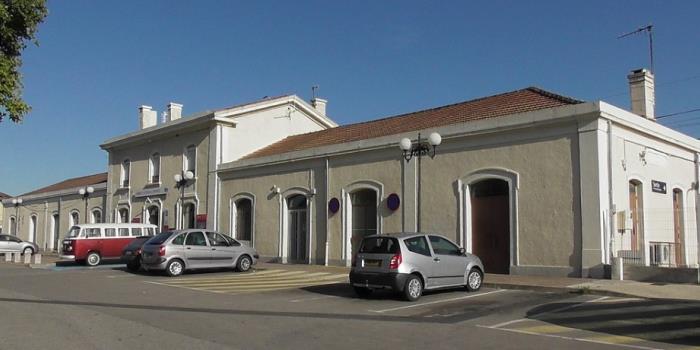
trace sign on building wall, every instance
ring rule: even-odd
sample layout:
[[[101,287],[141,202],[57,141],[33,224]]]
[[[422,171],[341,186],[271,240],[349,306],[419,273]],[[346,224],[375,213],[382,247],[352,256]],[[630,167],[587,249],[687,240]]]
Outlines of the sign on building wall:
[[[666,183],[664,182],[659,181],[655,180],[652,180],[651,184],[652,186],[652,191],[658,193],[666,194],[667,192],[666,187]]]
[[[135,193],[134,192],[134,197],[147,197],[152,196],[163,195],[167,194],[168,188],[166,187],[159,187],[155,188],[151,188],[142,190]]]

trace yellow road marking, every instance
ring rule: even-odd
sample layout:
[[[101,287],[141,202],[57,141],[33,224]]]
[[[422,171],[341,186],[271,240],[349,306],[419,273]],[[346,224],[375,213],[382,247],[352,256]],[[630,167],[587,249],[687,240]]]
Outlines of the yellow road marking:
[[[205,286],[198,286],[196,285],[191,287],[205,288],[214,290],[236,288],[246,288],[260,286],[264,287],[267,286],[271,286],[298,285],[302,285],[322,283],[336,283],[340,281],[338,279],[330,278],[319,278],[315,279],[307,279],[289,280],[269,282],[264,282],[248,283],[223,285]]]
[[[601,342],[616,344],[626,344],[639,342],[643,342],[644,340],[636,338],[626,336],[614,335],[604,335],[602,336],[588,337],[585,339]]]
[[[284,280],[294,280],[302,278],[312,278],[318,276],[328,276],[328,273],[315,273],[317,274],[297,275],[271,276],[263,276],[265,277],[242,279],[228,278],[216,280],[209,280],[201,282],[199,281],[190,281],[186,283],[174,283],[180,285],[203,285],[201,286],[210,285],[235,284],[242,283],[259,282],[263,281],[266,282],[270,282]],[[348,277],[343,275],[343,279]],[[165,282],[166,284],[169,282]]]
[[[519,330],[533,333],[548,334],[552,334],[568,332],[573,331],[573,329],[565,327],[554,325],[540,325],[538,326],[533,326],[529,327],[517,328]]]
[[[279,276],[284,276],[301,275],[305,273],[302,271],[290,271],[286,272],[282,272],[274,274],[256,275],[245,275],[223,276],[207,278],[193,278],[181,279],[167,280],[162,283],[175,284],[186,284],[193,283],[214,282],[228,280],[239,280],[265,278],[273,278]]]

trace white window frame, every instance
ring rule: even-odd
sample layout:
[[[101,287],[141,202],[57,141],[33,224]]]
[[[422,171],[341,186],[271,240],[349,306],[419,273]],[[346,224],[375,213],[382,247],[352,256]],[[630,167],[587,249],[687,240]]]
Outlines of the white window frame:
[[[95,212],[99,212],[101,221],[100,223],[104,222],[104,217],[102,209],[99,207],[94,207],[94,208],[90,210],[90,222],[93,223],[97,223],[95,219]]]
[[[160,172],[161,174],[161,155],[157,152],[153,152],[149,158],[149,166],[148,179],[147,183],[152,184],[161,184]],[[158,176],[158,181],[153,181],[153,176]],[[156,168],[154,160],[157,159],[157,166]]]
[[[251,230],[250,245],[254,248],[255,236],[255,209],[256,199],[254,194],[248,193],[241,193],[234,196],[230,199],[230,217],[229,221],[231,238],[239,239],[237,229],[237,206],[236,202],[245,199],[250,200],[251,204]]]
[[[196,145],[192,144],[185,147],[183,154],[183,172],[185,172],[189,170],[191,170],[195,176],[196,178],[197,173],[196,169],[197,163],[197,149]],[[193,150],[192,154],[193,158],[193,169],[188,169],[190,157],[189,150]]]
[[[80,214],[78,210],[74,209],[75,210],[71,210],[69,214],[69,230],[70,228],[71,227],[80,224]],[[77,214],[77,222],[75,222],[74,218],[74,214]]]
[[[120,167],[121,169],[120,182],[118,187],[121,188],[129,188],[131,184],[130,177],[131,179],[131,162],[129,158],[123,160]],[[128,182],[127,186],[123,186],[125,181],[129,181]]]

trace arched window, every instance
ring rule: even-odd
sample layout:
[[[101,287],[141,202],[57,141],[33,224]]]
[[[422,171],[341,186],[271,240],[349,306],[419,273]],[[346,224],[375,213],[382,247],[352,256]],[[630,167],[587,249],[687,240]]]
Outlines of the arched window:
[[[160,209],[158,206],[154,205],[148,208],[148,223],[153,225],[160,226]]]
[[[159,183],[160,181],[160,155],[159,153],[155,153],[151,155],[149,162],[149,175],[150,183]]]
[[[252,201],[247,198],[243,198],[235,201],[235,238],[245,241],[252,241],[252,222],[253,218],[252,205]]]
[[[16,218],[14,217],[10,217],[10,222],[9,233],[16,236],[17,234],[17,225]]]
[[[119,216],[118,221],[120,223],[128,223],[130,222],[129,215],[129,209],[127,208],[120,208],[118,211]]]
[[[102,213],[100,209],[98,208],[96,208],[92,210],[91,215],[91,223],[102,223]]]
[[[196,146],[192,145],[191,145],[186,148],[184,156],[184,171],[190,171],[194,174],[196,174]]]
[[[75,211],[72,211],[70,215],[70,226],[78,225],[80,223],[79,216],[79,212]]]
[[[130,179],[130,161],[131,160],[127,159],[122,162],[121,171],[121,186],[124,188],[129,187]]]
[[[184,205],[182,214],[183,216],[183,229],[194,228],[195,228],[195,207],[194,203],[188,203]]]

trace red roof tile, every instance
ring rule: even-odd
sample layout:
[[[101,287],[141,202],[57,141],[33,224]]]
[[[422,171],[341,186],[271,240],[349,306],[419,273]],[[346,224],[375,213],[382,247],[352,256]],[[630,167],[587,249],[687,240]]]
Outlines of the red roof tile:
[[[48,186],[23,194],[23,196],[32,195],[42,193],[51,192],[73,188],[77,187],[95,185],[107,182],[107,173],[101,173],[92,175],[68,179],[58,183]]]
[[[535,87],[524,89],[454,104],[366,122],[346,125],[310,133],[290,136],[278,142],[245,156],[244,160],[323,146],[374,138],[429,128],[473,121],[561,106],[582,103],[581,101],[549,92]]]

